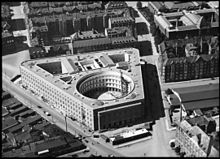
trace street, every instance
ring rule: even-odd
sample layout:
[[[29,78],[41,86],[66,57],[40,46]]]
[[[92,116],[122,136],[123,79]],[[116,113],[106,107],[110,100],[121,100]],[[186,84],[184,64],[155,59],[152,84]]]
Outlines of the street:
[[[150,32],[150,24],[139,11],[136,7],[136,3],[138,2],[131,2],[127,1],[126,4],[127,2],[128,6],[134,8],[138,13],[139,17],[135,18],[135,22],[138,23],[142,22],[146,23],[147,27],[148,25],[148,29],[149,33],[147,37],[146,35],[146,40],[149,40],[150,38],[153,54],[154,55],[158,55],[157,50],[155,46],[155,42],[154,38]],[[148,2],[142,2],[142,5],[143,7],[148,5]],[[144,40],[140,38],[140,37],[138,38],[142,40]]]

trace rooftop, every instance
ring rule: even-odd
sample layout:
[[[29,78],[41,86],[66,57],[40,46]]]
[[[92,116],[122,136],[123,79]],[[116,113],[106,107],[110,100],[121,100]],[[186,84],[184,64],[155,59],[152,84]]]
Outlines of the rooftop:
[[[2,107],[2,115],[3,117],[8,114],[8,112],[6,108]]]
[[[15,119],[10,116],[6,118],[3,118],[2,123],[2,129],[3,131],[8,129],[18,124],[18,123]]]
[[[92,39],[84,40],[78,40],[73,42],[73,48],[80,48],[93,46],[106,45],[111,44],[111,40],[109,38],[105,37],[103,38]]]
[[[118,99],[117,100],[117,104],[134,101],[135,100],[143,99],[144,98],[142,78],[141,70],[141,66],[136,64],[140,63],[139,54],[139,50],[132,48],[126,48],[128,49],[123,49],[103,51],[91,53],[78,55],[64,56],[59,57],[47,58],[36,60],[32,60],[24,61],[20,66],[24,67],[60,89],[61,89],[71,96],[75,97],[75,100],[81,102],[82,100],[85,104],[94,109],[101,107],[106,107],[116,103],[115,101],[109,101],[105,103],[99,104],[100,102],[96,99],[88,98],[84,96],[78,92],[76,87],[77,83],[81,81],[83,77],[84,78],[88,78],[92,73],[93,75],[98,74],[114,72],[119,75],[123,73],[123,75],[130,78],[135,82],[135,86],[133,91],[126,97]],[[124,60],[128,62],[130,66],[130,70],[117,69],[115,64],[113,67],[111,60],[112,59],[113,63],[118,64],[117,58],[113,55],[122,55]],[[66,82],[60,79],[71,75],[72,79]],[[101,57],[106,57],[110,56],[110,59],[105,58],[104,62],[100,61]],[[53,67],[56,66],[62,68],[54,72]],[[72,67],[72,63],[74,63],[74,67]],[[133,98],[129,98],[129,96],[133,96]],[[75,70],[76,67],[80,69]]]

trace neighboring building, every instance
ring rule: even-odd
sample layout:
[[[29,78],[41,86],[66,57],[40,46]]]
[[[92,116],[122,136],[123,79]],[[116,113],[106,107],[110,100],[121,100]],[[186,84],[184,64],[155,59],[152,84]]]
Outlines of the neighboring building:
[[[2,121],[2,131],[5,131],[10,128],[17,125],[18,123],[15,119],[10,116],[9,116],[5,118],[3,116]]]
[[[64,115],[75,119],[93,130],[99,130],[109,128],[114,128],[123,127],[130,124],[136,124],[146,122],[146,115],[147,107],[145,103],[141,70],[139,55],[139,51],[136,49],[130,48],[128,49],[107,51],[94,53],[69,56],[63,56],[59,57],[25,61],[21,63],[20,70],[22,83],[30,89],[38,94],[50,103],[59,111]],[[122,67],[127,70],[117,69],[117,63],[124,61],[128,63],[130,67]]]
[[[185,154],[184,158],[185,157],[207,157],[211,156],[215,157],[219,157],[219,143],[215,142],[215,137],[214,139],[212,135],[209,135],[203,131],[200,127],[195,124],[197,123],[192,123],[187,120],[184,120],[179,123],[178,124],[176,131],[176,137],[175,141],[176,147],[178,147],[180,148],[180,152]],[[218,148],[216,148],[216,144],[218,144]]]
[[[174,82],[190,80],[206,78],[219,77],[219,54],[213,54],[211,55],[199,55],[187,57],[175,58],[167,58],[161,62],[161,58],[159,58],[160,67],[160,71],[161,81],[163,83]]]
[[[216,36],[220,34],[218,33],[219,25],[219,13],[214,10],[216,9],[202,9],[204,10],[185,11],[172,13],[168,13],[161,15],[162,14],[156,15],[154,15],[154,21],[157,27],[159,28],[160,32],[164,34],[167,39],[183,39],[188,36],[189,37],[197,36],[212,35]]]
[[[169,13],[176,12],[184,10],[197,10],[203,8],[209,8],[209,6],[205,3],[207,2],[197,1],[191,1],[193,2],[187,1],[169,1],[159,2],[153,1],[155,2],[148,2],[148,7],[153,14],[164,13]]]
[[[2,2],[1,5],[1,16],[3,20],[10,20],[12,16],[10,6],[4,2]]]

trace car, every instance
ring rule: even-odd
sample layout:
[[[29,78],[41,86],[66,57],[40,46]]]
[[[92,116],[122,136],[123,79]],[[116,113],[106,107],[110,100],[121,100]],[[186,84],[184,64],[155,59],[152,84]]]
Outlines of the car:
[[[42,107],[38,105],[39,106],[37,106],[40,110]]]
[[[87,143],[90,141],[86,140],[84,141]]]

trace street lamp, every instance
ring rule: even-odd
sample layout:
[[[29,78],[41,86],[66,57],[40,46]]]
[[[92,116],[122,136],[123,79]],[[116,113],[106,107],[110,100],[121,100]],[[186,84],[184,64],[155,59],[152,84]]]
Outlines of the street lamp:
[[[66,118],[67,116],[65,112],[65,119],[66,129],[66,133],[67,131],[67,122]]]

